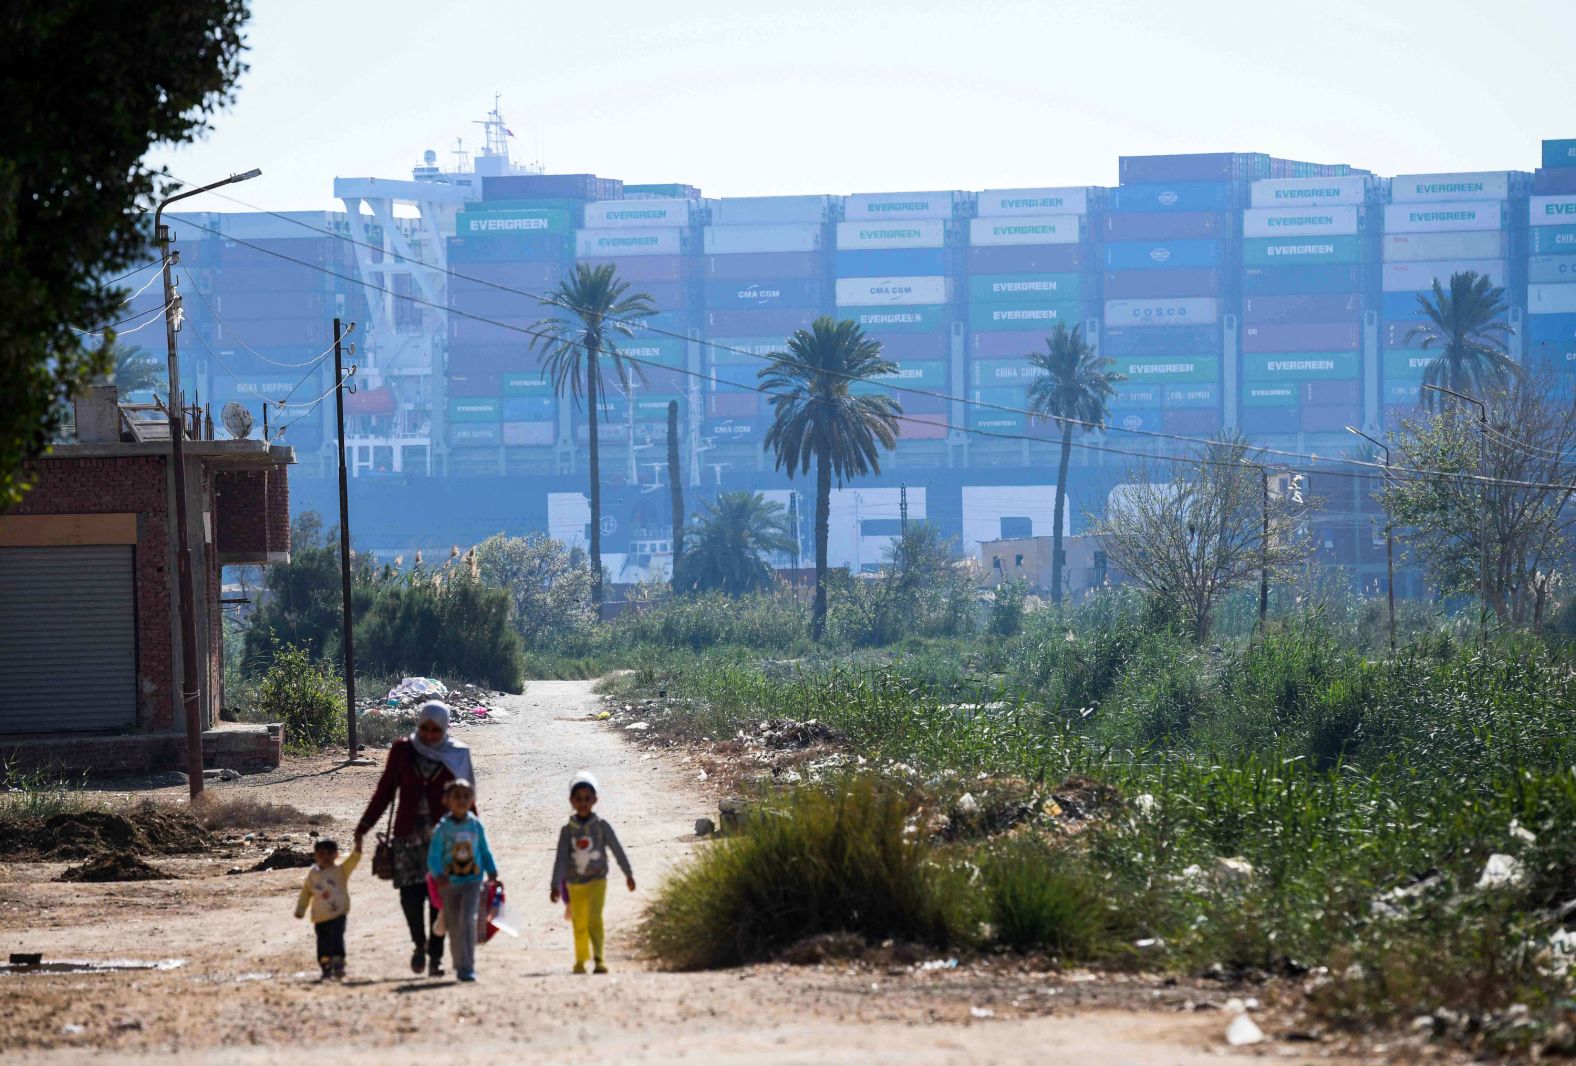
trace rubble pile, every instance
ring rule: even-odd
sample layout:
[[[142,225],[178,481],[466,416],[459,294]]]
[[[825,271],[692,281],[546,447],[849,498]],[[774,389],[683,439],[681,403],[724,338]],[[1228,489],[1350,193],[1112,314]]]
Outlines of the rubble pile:
[[[357,699],[357,715],[396,719],[413,719],[418,709],[425,703],[436,700],[446,703],[450,708],[450,726],[464,726],[496,724],[508,718],[509,712],[495,706],[502,694],[479,686],[461,683],[451,687],[439,679],[423,677],[405,677],[382,698],[370,697]]]

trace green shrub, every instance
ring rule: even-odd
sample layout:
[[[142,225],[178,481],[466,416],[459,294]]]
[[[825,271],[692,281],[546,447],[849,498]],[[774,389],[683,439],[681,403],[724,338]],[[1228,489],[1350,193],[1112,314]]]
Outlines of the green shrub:
[[[345,742],[347,727],[343,683],[328,663],[312,660],[305,649],[287,646],[276,650],[271,665],[258,686],[254,712],[266,721],[284,723],[286,743],[296,750],[313,750]]]
[[[929,845],[906,831],[908,807],[902,796],[866,778],[856,778],[840,789],[802,789],[780,804],[751,816],[744,832],[705,848],[667,879],[640,930],[644,943],[668,968],[687,969],[737,965],[770,957],[807,937],[848,932],[874,941],[891,938],[945,947],[961,940],[967,924],[955,875],[934,863]]]
[[[986,848],[979,863],[981,888],[988,920],[998,943],[1022,951],[1046,949],[1066,961],[1091,958],[1105,946],[1110,923],[1106,901],[1088,871],[1075,865],[1066,848],[1058,849],[1033,833],[1019,833]]]
[[[520,636],[510,625],[511,600],[507,591],[487,586],[462,566],[446,568],[436,574],[418,572],[379,582],[365,582],[356,590],[369,601],[359,615],[355,631],[358,665],[370,671],[392,674],[409,673],[483,683],[504,691],[517,692],[523,689],[525,666]]]
[[[997,637],[1013,637],[1019,632],[1023,624],[1028,587],[1022,582],[1013,580],[1004,582],[996,587],[991,603],[987,628],[990,634]]]

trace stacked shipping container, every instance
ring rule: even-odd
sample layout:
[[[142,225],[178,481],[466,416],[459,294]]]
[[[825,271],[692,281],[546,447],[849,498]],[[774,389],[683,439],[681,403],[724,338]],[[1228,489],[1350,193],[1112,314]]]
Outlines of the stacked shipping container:
[[[1362,426],[1362,362],[1364,291],[1370,276],[1366,220],[1377,187],[1365,176],[1263,179],[1252,183],[1249,208],[1243,212],[1242,305],[1239,401],[1241,430],[1255,439],[1342,432],[1346,426]]]
[[[1426,323],[1419,300],[1430,294],[1436,281],[1448,291],[1452,274],[1471,270],[1510,290],[1513,304],[1520,302],[1512,283],[1512,201],[1524,202],[1523,175],[1502,171],[1478,173],[1403,175],[1391,179],[1389,203],[1384,207],[1381,283],[1380,332],[1383,351],[1381,394],[1385,425],[1392,426],[1418,405],[1423,374],[1438,352],[1424,350],[1414,330]]]
[[[947,394],[953,391],[950,370],[951,330],[958,313],[953,278],[961,221],[971,209],[968,195],[958,192],[853,194],[844,200],[843,220],[836,225],[834,301],[838,318],[854,320],[871,338],[881,342],[885,356],[898,364],[896,385]],[[899,393],[905,417],[900,427],[904,440],[940,439],[946,435],[946,400],[912,393]]]
[[[1576,389],[1576,140],[1544,140],[1541,167],[1535,175],[1533,193],[1528,206],[1527,312],[1522,358],[1529,367],[1549,369],[1568,390]]]
[[[704,373],[708,376],[702,434],[715,445],[748,444],[758,449],[767,416],[765,401],[757,389],[758,373],[768,353],[782,349],[788,335],[831,310],[827,232],[835,209],[831,196],[801,196],[726,198],[711,202],[711,223],[703,232]]]
[[[990,189],[979,194],[976,217],[969,221],[964,280],[968,297],[967,386],[970,399],[1020,411],[1028,407],[1027,389],[1037,370],[1028,362],[1029,353],[1045,351],[1047,337],[1057,325],[1079,326],[1097,312],[1098,279],[1093,272],[1091,216],[1103,206],[1099,190],[1086,188]],[[967,416],[971,428],[998,433],[1022,433],[1031,428],[1026,415],[974,405]]]

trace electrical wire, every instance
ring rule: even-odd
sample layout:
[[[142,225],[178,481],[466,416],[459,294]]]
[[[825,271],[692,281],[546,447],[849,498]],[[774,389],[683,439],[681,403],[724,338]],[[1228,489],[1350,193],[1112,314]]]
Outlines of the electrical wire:
[[[1333,462],[1374,470],[1375,474],[1319,468],[1299,468],[1277,463],[1277,468],[1292,472],[1373,480],[1399,474],[1460,480],[1507,487],[1576,492],[1576,485],[1524,481],[1461,472],[1392,466],[1340,456],[1323,456],[1280,449],[1253,447],[1254,454],[1285,457],[1314,463]],[[227,240],[374,291],[539,340],[562,341],[560,337],[446,306],[409,293],[403,293],[228,235]],[[1179,456],[1129,450],[1077,440],[1071,444],[1085,450],[1152,460],[1214,466],[1240,465],[1201,456]],[[1188,435],[1108,426],[1065,417],[1062,421],[1096,432],[1115,431],[1209,447],[1220,446],[1219,440]],[[887,390],[916,393],[952,402],[1038,418],[1050,418],[1038,412],[880,382],[870,383]],[[951,431],[999,439],[1047,443],[1047,438],[956,426],[929,418],[898,416],[898,420],[916,422],[931,426],[941,425]],[[668,371],[737,388],[739,383],[621,353],[621,358],[637,365]],[[746,351],[698,340],[701,345],[762,358]],[[220,231],[187,221],[193,228],[222,237]],[[780,396],[756,385],[745,390],[771,396]],[[655,329],[650,331],[691,341],[689,336]],[[531,294],[497,285],[493,286],[524,295]],[[852,375],[836,374],[844,379],[853,380]]]
[[[95,285],[91,291],[97,291],[119,282],[133,275],[154,267],[162,267],[164,260],[161,256],[159,260],[132,268],[122,275]]]
[[[166,312],[176,304],[173,300],[160,308],[153,308],[105,326],[98,330],[84,330],[74,326],[69,327],[82,336],[89,336],[102,337],[107,332],[120,325],[157,312]],[[156,318],[151,319],[130,329],[117,332],[116,338],[129,336],[161,320]]]

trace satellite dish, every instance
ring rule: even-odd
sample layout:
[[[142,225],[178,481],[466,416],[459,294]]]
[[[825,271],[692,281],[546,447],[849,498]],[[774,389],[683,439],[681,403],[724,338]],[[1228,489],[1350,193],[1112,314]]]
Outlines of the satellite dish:
[[[223,425],[234,439],[246,439],[253,428],[253,418],[248,409],[242,404],[236,401],[230,401],[224,405],[221,412]]]

